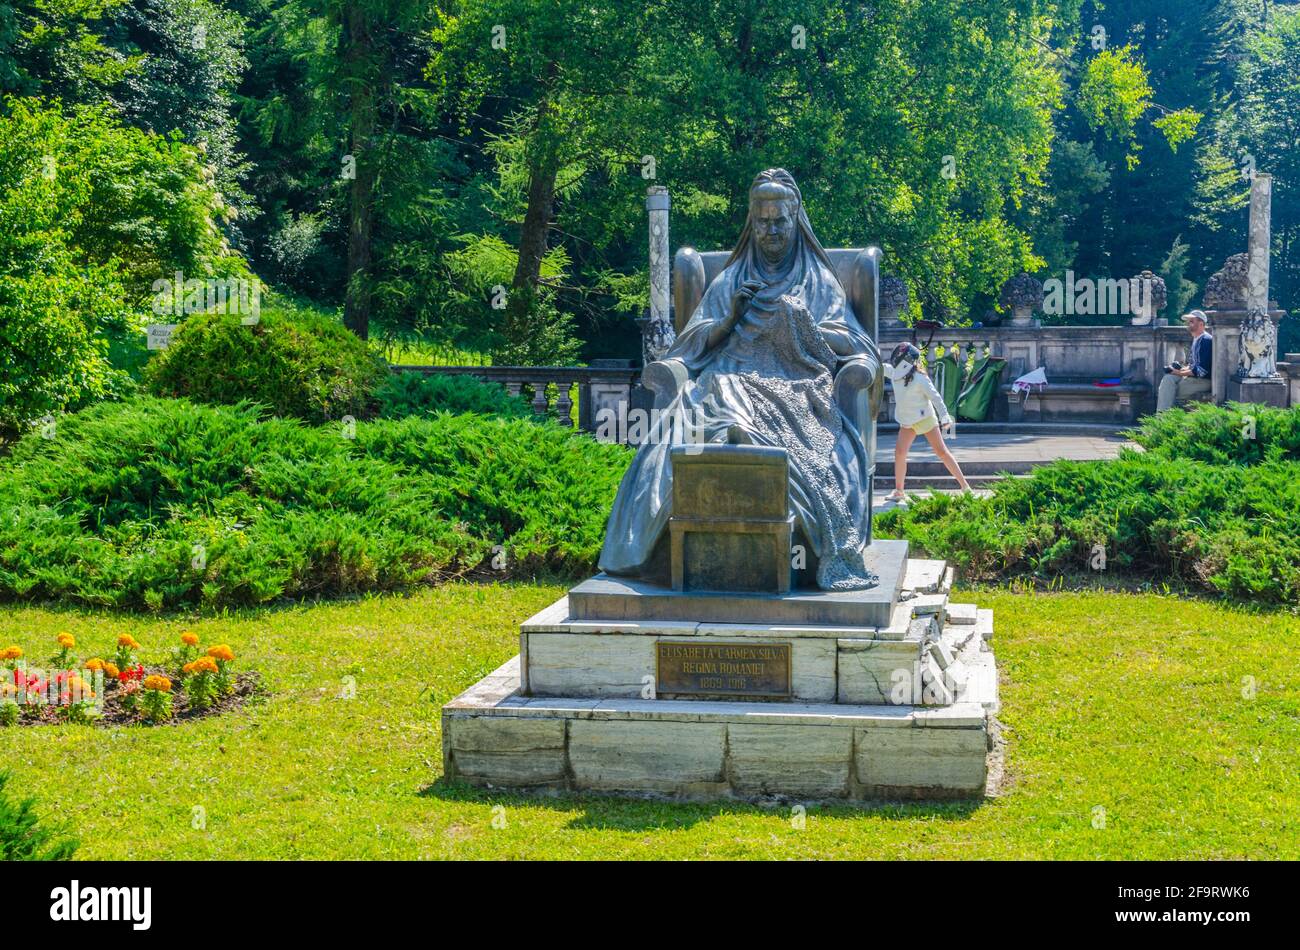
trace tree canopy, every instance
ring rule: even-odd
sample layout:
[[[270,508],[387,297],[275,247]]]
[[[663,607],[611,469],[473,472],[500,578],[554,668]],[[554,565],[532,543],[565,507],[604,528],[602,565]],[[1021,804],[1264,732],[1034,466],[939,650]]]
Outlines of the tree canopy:
[[[415,338],[512,362],[549,363],[638,354],[636,322],[647,300],[646,187],[670,188],[672,245],[729,248],[742,225],[748,182],[763,167],[782,166],[794,173],[824,244],[883,246],[887,271],[908,281],[912,317],[980,321],[997,308],[1000,285],[1019,272],[1123,278],[1148,268],[1165,275],[1174,303],[1185,306],[1229,254],[1243,250],[1248,178],[1256,169],[1274,174],[1275,296],[1285,303],[1297,288],[1296,115],[1300,115],[1300,7],[1245,0],[1190,0],[1175,7],[1152,0],[898,0],[882,4],[831,0],[616,0],[595,4],[564,0],[10,0],[0,3],[0,86],[9,122],[59,114],[78,129],[116,141],[130,129],[191,157],[177,195],[202,194],[204,236],[189,234],[200,269],[234,257],[284,293],[338,314],[356,333],[386,339]],[[105,192],[104,229],[61,244],[84,263],[111,261],[128,285],[183,253],[126,237],[144,222],[108,219],[126,208]],[[28,150],[7,169],[8,182],[24,182],[46,158]],[[138,332],[145,316],[128,299],[126,323]]]

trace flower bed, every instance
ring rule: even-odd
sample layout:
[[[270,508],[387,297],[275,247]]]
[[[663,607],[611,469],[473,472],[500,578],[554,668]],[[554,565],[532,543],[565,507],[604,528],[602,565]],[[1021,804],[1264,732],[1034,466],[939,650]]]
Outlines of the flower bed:
[[[0,647],[0,726],[51,724],[65,722],[88,725],[157,725],[215,715],[240,706],[259,690],[259,676],[255,671],[235,672],[235,654],[226,643],[202,647],[197,636],[186,631],[167,662],[145,664],[138,655],[142,647],[130,634],[120,634],[112,660],[93,656],[82,662],[77,655],[75,638],[66,632],[57,635],[58,650],[41,669],[26,662],[21,646]]]

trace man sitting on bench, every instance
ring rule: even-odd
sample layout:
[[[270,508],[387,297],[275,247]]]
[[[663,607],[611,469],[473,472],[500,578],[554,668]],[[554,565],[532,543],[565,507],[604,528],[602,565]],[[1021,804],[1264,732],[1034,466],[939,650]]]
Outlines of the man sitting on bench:
[[[1158,389],[1157,412],[1166,410],[1174,406],[1204,396],[1212,391],[1211,377],[1213,354],[1213,337],[1206,329],[1206,314],[1200,310],[1193,310],[1182,317],[1192,336],[1188,366],[1176,362],[1169,365]]]

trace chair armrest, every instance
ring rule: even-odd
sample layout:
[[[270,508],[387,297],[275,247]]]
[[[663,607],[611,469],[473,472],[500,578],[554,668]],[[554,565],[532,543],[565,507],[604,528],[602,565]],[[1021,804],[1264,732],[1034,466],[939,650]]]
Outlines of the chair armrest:
[[[872,357],[851,357],[842,362],[835,373],[833,386],[835,402],[859,430],[867,444],[871,465],[874,469],[874,461],[876,428],[875,423],[884,395],[884,375],[882,365]]]
[[[840,399],[842,395],[855,395],[860,390],[871,390],[881,378],[880,365],[874,361],[861,356],[852,356],[841,362],[839,368],[835,370],[835,398]]]
[[[642,372],[641,381],[643,386],[655,393],[655,408],[662,409],[672,401],[689,380],[689,371],[680,359],[666,359],[647,364]]]
[[[841,362],[834,376],[833,393],[836,404],[857,429],[863,440],[866,457],[866,481],[869,493],[873,490],[875,475],[875,459],[877,448],[877,431],[876,420],[884,395],[884,374],[882,364],[873,355],[851,357]],[[869,502],[865,534],[869,543],[873,535],[871,508]]]

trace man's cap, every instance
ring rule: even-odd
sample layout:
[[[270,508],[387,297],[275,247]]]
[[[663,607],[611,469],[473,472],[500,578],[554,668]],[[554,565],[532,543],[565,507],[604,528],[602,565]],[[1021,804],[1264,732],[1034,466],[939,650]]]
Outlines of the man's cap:
[[[1197,319],[1204,323],[1208,323],[1208,318],[1204,311],[1198,309],[1194,309],[1182,316],[1182,321],[1186,322],[1192,319]]]

